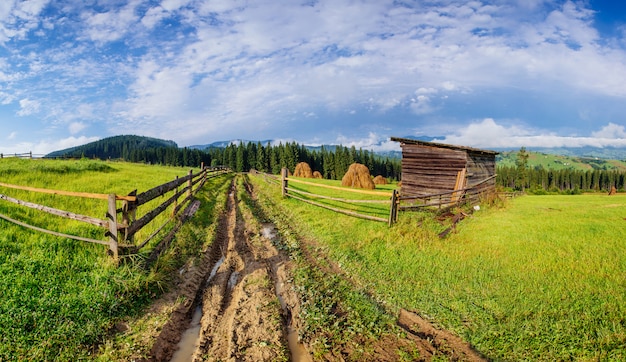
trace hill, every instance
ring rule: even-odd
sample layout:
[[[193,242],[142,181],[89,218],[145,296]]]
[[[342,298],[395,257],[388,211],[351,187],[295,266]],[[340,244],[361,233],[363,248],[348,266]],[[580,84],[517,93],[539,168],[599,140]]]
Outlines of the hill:
[[[111,158],[115,159],[120,158],[128,159],[131,152],[138,151],[145,151],[158,149],[171,148],[177,149],[178,145],[173,141],[133,135],[121,135],[106,138],[83,145],[52,152],[45,156],[45,158],[82,158],[80,157],[107,159]]]
[[[589,170],[613,170],[626,171],[626,160],[607,159],[599,157],[589,157],[570,155],[564,155],[533,151],[527,151],[529,155],[528,164],[529,168],[537,168],[541,167],[548,170],[561,170],[566,169],[586,171]],[[498,166],[505,166],[510,167],[515,166],[518,151],[506,151],[499,154],[496,159]]]

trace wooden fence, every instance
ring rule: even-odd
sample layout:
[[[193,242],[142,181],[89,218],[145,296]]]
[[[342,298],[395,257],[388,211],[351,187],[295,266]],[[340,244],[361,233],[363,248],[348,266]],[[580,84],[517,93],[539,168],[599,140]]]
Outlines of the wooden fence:
[[[485,186],[486,183],[497,176],[493,175],[468,188],[459,188],[454,190],[439,193],[420,195],[402,195],[398,200],[403,204],[399,206],[399,210],[412,210],[428,208],[429,209],[445,209],[462,204],[467,204],[474,205],[480,203],[484,198],[495,194],[495,190]]]
[[[281,188],[283,197],[289,197],[319,207],[347,215],[373,221],[386,222],[390,225],[396,221],[397,217],[397,197],[398,195],[396,190],[389,192],[348,188],[328,185],[306,181],[288,176],[288,169],[282,169],[280,178],[274,175],[262,173],[263,177],[269,182],[279,185]],[[320,201],[314,201],[311,199],[325,200],[355,205],[356,204],[383,204],[390,205],[389,214],[388,218],[367,214],[327,204]],[[389,199],[350,199],[335,197],[305,191],[289,186],[290,183],[305,185],[331,190],[337,190],[342,192],[373,196],[383,196]]]
[[[218,176],[228,171],[225,167],[209,168],[202,167],[198,173],[194,174],[192,170],[185,176],[155,187],[139,194],[135,190],[127,195],[105,194],[63,191],[38,188],[0,183],[0,187],[38,193],[50,194],[73,197],[106,200],[107,204],[106,219],[95,218],[21,200],[0,193],[0,199],[9,202],[65,218],[87,223],[105,229],[105,236],[108,240],[101,240],[77,236],[44,229],[16,220],[0,213],[0,218],[24,227],[41,232],[53,235],[76,240],[107,245],[113,258],[117,261],[121,247],[131,252],[136,252],[140,250],[173,220],[179,221],[163,240],[154,249],[150,258],[156,257],[160,251],[166,247],[184,220],[192,214],[197,205],[191,202],[195,193],[204,186],[207,179]],[[147,225],[167,209],[170,205],[174,205],[171,215],[164,224],[144,240],[137,245],[134,240],[137,232]],[[155,208],[136,218],[138,208],[173,190],[174,194]],[[123,203],[118,209],[118,202]],[[178,200],[184,196],[183,201]]]
[[[387,222],[390,226],[397,221],[398,211],[415,210],[423,209],[428,210],[444,210],[462,204],[476,205],[488,197],[495,195],[495,191],[486,186],[488,181],[496,177],[495,175],[489,177],[468,188],[461,188],[457,185],[456,190],[433,194],[417,195],[401,195],[398,190],[387,192],[357,189],[319,184],[289,177],[287,169],[282,169],[280,177],[264,173],[256,173],[263,176],[267,182],[280,185],[283,197],[288,197],[320,207],[344,214],[374,221]],[[312,198],[335,201],[354,204],[363,203],[389,204],[389,217],[385,218],[360,213],[332,206],[311,200]],[[351,200],[307,192],[289,186],[289,182],[323,188],[367,195],[387,196],[390,200],[372,199]]]
[[[24,158],[31,159],[35,156],[39,156],[37,155],[33,155],[32,151],[25,153],[12,153],[6,154],[4,153],[0,153],[0,159],[7,158]]]

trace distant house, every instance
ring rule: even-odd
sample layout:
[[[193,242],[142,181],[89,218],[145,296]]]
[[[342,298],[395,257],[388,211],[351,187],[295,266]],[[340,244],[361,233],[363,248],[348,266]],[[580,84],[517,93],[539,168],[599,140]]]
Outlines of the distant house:
[[[497,152],[466,147],[401,138],[391,137],[392,141],[400,142],[402,150],[402,178],[401,195],[406,196],[420,196],[447,193],[459,190],[470,188],[473,195],[488,192],[495,192],[495,169]]]

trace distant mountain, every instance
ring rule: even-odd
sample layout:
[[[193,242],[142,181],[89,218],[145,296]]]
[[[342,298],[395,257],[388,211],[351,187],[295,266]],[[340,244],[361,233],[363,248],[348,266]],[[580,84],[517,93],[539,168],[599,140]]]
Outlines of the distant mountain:
[[[595,147],[556,147],[552,148],[546,147],[526,147],[526,150],[538,153],[579,158],[596,158],[610,160],[626,160],[626,148],[621,148],[607,147],[603,148]],[[502,153],[511,152],[517,152],[521,148],[493,148],[491,149]]]
[[[137,150],[141,151],[168,148],[173,148],[178,149],[178,145],[173,141],[133,135],[120,135],[106,138],[83,145],[70,148],[49,153],[44,157],[51,158],[79,158],[83,157],[92,158],[126,158],[129,153]]]
[[[264,146],[269,142],[273,142],[272,140],[254,141],[239,139],[227,141],[217,141],[209,144],[188,146],[187,148],[192,149],[204,150],[214,148],[225,148],[231,144],[237,145],[240,143],[246,144],[251,142],[255,144],[259,142]]]
[[[626,160],[613,158],[589,157],[570,155],[557,154],[546,152],[528,151],[529,156],[528,161],[528,166],[532,168],[542,168],[548,170],[557,170],[566,169],[587,171],[588,170],[611,170],[626,171]],[[518,150],[512,151],[502,151],[496,158],[498,166],[515,167],[516,163]],[[549,151],[553,151],[557,149],[546,149]]]

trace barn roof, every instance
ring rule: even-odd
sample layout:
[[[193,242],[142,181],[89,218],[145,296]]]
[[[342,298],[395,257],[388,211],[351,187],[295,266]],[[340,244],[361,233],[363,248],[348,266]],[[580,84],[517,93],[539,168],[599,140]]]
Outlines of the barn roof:
[[[454,145],[431,142],[417,140],[404,138],[395,137],[391,137],[391,141],[401,142],[401,143],[427,146],[457,150],[467,151],[492,155],[496,155],[500,153],[499,152],[474,148],[463,146],[458,146]]]

